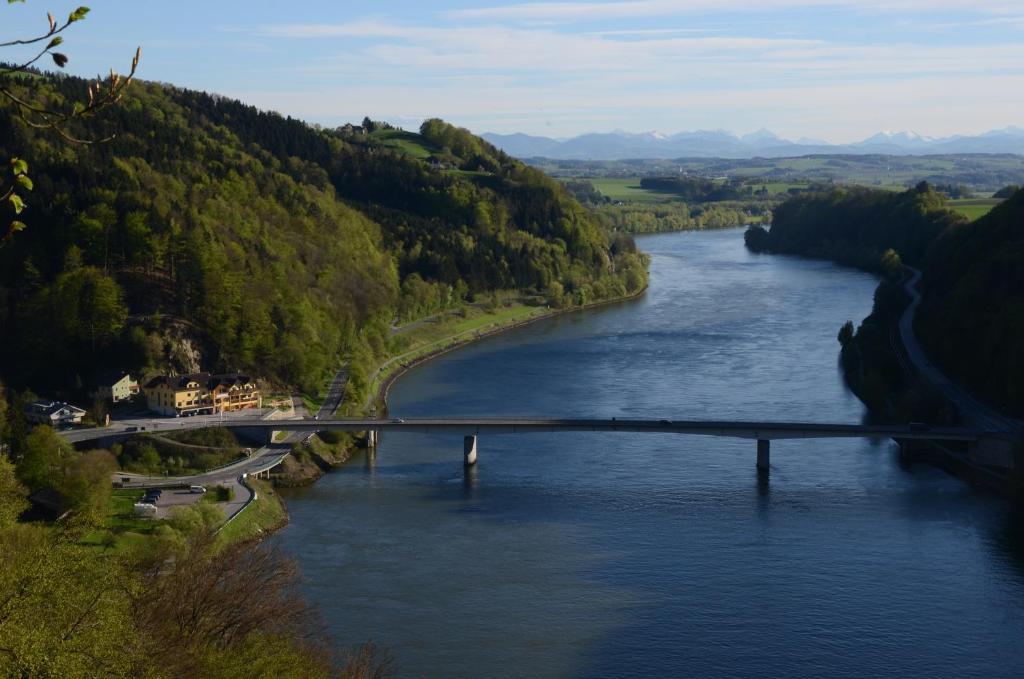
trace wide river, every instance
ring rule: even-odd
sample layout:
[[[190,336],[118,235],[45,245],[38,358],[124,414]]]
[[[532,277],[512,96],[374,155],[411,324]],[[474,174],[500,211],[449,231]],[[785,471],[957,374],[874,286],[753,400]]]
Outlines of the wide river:
[[[386,433],[375,455],[358,457],[310,487],[285,493],[292,521],[276,540],[301,563],[307,596],[319,607],[328,631],[341,645],[371,639],[391,652],[406,677],[838,677],[1024,677],[1024,521],[1004,502],[926,465],[900,466],[893,443],[855,440],[774,442],[769,476],[758,478],[753,441],[665,435],[561,433],[481,437],[478,467],[464,476],[461,437]],[[751,419],[860,422],[865,408],[845,387],[837,365],[837,332],[842,322],[868,314],[875,284],[870,276],[821,261],[747,253],[738,230],[642,236],[637,243],[652,256],[650,290],[636,301],[544,321],[461,349],[413,370],[396,384],[390,396],[391,416],[502,416]]]

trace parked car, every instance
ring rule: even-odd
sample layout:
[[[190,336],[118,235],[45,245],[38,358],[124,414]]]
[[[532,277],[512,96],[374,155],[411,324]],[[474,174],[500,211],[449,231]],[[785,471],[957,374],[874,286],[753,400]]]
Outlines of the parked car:
[[[202,494],[207,492],[207,490],[204,486],[200,485],[191,485],[189,489],[190,493],[198,494]]]

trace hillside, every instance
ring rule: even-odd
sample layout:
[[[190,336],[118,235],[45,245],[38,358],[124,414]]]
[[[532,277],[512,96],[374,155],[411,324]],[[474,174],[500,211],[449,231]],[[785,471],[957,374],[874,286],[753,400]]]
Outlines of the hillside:
[[[88,138],[116,137],[105,143],[74,145],[25,127],[8,107],[0,106],[0,153],[27,159],[35,186],[21,219],[29,226],[0,251],[0,342],[7,350],[0,361],[3,378],[19,387],[57,391],[87,384],[93,374],[110,367],[134,370],[235,369],[249,371],[278,383],[311,389],[344,355],[353,359],[354,382],[386,348],[393,319],[414,317],[510,290],[562,307],[637,291],[647,280],[642,257],[627,243],[616,244],[560,185],[468,133],[436,120],[425,123],[422,134],[358,128],[322,130],[224,98],[153,83],[136,83],[121,104],[73,133]],[[84,80],[38,78],[18,82],[35,97],[58,98],[84,91]]]
[[[946,231],[935,244],[926,261],[923,280],[923,298],[918,321],[918,331],[929,353],[956,378],[976,390],[978,394],[1018,416],[1024,415],[1024,357],[1020,349],[1024,334],[1024,189],[1019,191],[976,222],[958,225]]]
[[[827,258],[841,263],[877,271],[882,265],[882,255],[892,249],[907,263],[920,266],[931,243],[946,229],[953,225],[965,223],[966,219],[947,209],[944,197],[923,182],[914,188],[900,193],[850,187],[824,189],[799,194],[775,208],[771,228],[752,227],[746,234],[746,243],[751,250]]]

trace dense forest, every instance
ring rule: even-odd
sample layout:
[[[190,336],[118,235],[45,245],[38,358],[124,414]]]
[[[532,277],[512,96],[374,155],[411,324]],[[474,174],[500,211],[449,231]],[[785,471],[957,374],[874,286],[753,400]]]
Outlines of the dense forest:
[[[824,258],[874,271],[881,270],[883,254],[892,249],[906,263],[917,266],[921,264],[931,243],[948,227],[966,222],[964,218],[945,208],[945,197],[923,181],[915,187],[900,193],[855,187],[835,187],[798,194],[775,208],[770,229],[751,227],[745,236],[748,247],[754,251],[793,254]]]
[[[1020,350],[1024,337],[1024,190],[1019,190],[985,216],[972,223],[956,225],[943,233],[933,245],[925,262],[922,289],[923,299],[916,327],[927,350],[952,376],[975,389],[984,398],[1018,417],[1024,416],[1024,353]]]
[[[84,385],[103,368],[146,370],[236,369],[253,372],[276,383],[310,389],[344,356],[352,357],[354,386],[359,387],[361,369],[385,351],[392,320],[470,301],[498,290],[516,290],[557,306],[578,305],[639,290],[646,282],[645,262],[634,248],[616,247],[595,218],[558,184],[465,131],[434,119],[424,124],[416,143],[436,153],[428,159],[388,145],[368,126],[327,131],[225,98],[153,83],[135,83],[123,101],[99,119],[76,123],[71,131],[81,138],[112,140],[95,144],[72,144],[25,126],[10,106],[0,104],[0,154],[26,159],[34,186],[20,219],[29,226],[0,250],[0,342],[5,347],[0,370],[10,385],[52,391]],[[12,86],[30,100],[53,101],[82,96],[86,83],[74,78],[33,77]]]

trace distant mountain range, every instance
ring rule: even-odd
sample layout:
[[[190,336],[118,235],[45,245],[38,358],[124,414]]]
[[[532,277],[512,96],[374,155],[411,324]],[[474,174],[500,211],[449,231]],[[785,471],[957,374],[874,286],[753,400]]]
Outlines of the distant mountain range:
[[[912,155],[998,153],[1024,154],[1024,128],[1008,127],[973,136],[958,135],[944,138],[925,137],[912,132],[880,132],[860,142],[849,144],[830,144],[821,140],[802,138],[796,141],[786,140],[765,129],[741,136],[722,130],[685,132],[676,134],[611,132],[586,134],[568,139],[558,139],[520,134],[483,134],[483,138],[515,157],[524,158],[540,157],[570,160],[598,160],[708,158],[744,159],[758,157],[791,157],[818,154],[857,154]]]

